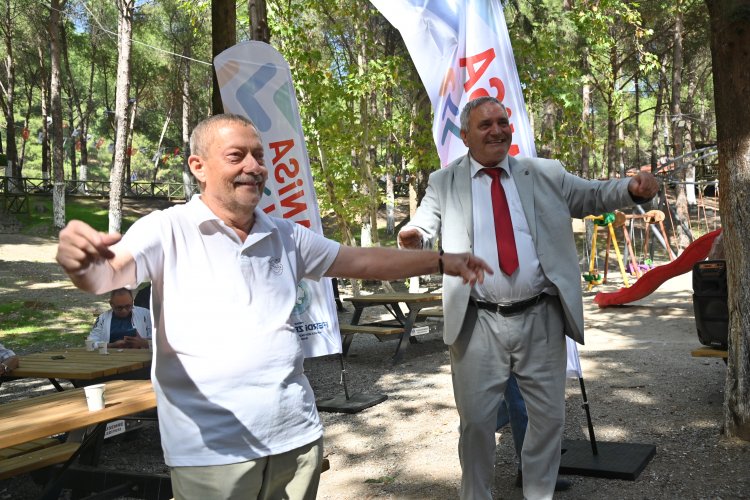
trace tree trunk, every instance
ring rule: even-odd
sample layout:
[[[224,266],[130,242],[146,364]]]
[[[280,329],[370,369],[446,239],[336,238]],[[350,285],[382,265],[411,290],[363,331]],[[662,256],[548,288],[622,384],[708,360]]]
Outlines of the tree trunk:
[[[750,57],[750,33],[747,22],[750,11],[750,2],[746,0],[706,0],[711,19],[711,40],[717,133],[719,156],[719,177],[722,190],[720,201],[725,252],[728,261],[729,309],[729,351],[725,395],[725,431],[727,435],[750,441],[750,227],[746,222],[750,219],[750,122],[747,118],[750,114]]]
[[[85,192],[85,184],[88,175],[88,139],[90,118],[93,108],[93,91],[95,71],[95,57],[96,51],[95,44],[92,44],[92,55],[90,63],[89,78],[88,92],[85,111],[82,117],[81,129],[82,133],[81,142],[81,154],[80,179],[82,182],[82,188]]]
[[[130,86],[129,79],[133,12],[134,0],[117,0],[118,10],[118,57],[115,108],[115,144],[114,159],[110,173],[109,224],[109,232],[120,232],[122,219],[122,208],[123,182],[128,133],[128,118],[127,113],[129,109],[128,101]]]
[[[367,92],[359,97],[358,107],[359,113],[359,120],[361,127],[361,136],[356,157],[360,169],[361,189],[364,196],[370,200],[366,212],[362,214],[361,247],[379,246],[379,240],[377,230],[377,219],[378,197],[377,184],[374,175],[375,158],[374,149],[371,138],[370,124],[371,118],[377,117],[377,107],[373,104],[374,92]],[[358,21],[355,30],[359,39],[357,59],[357,66],[360,77],[365,78],[366,66],[368,62],[368,27],[366,21],[362,24]]]
[[[30,122],[31,109],[33,97],[33,87],[30,85],[28,85],[26,90],[27,103],[26,108],[26,112],[24,120],[24,131],[28,131],[29,135],[22,134],[22,143],[21,152],[19,160],[19,164],[22,170],[24,165],[25,161],[26,148],[29,137],[30,139],[29,120]]]
[[[127,142],[126,153],[125,158],[124,181],[126,188],[126,192],[132,193],[132,180],[131,163],[133,151],[133,142],[135,118],[136,118],[137,112],[138,101],[134,98],[132,102],[129,100],[130,107]]]
[[[184,195],[186,202],[190,200],[196,190],[196,186],[188,164],[188,160],[190,153],[189,139],[190,135],[190,114],[191,110],[190,93],[190,64],[186,60],[183,64],[182,95],[182,116],[181,125],[183,149],[182,171]],[[185,55],[189,56],[192,55],[189,47],[185,49]]]
[[[606,174],[606,178],[611,178],[616,170],[617,152],[617,118],[612,95],[610,95],[607,104],[607,131],[606,154],[606,165],[607,169]]]
[[[683,15],[679,6],[675,18],[673,38],[672,92],[671,108],[672,120],[672,136],[674,147],[674,157],[678,158],[684,154],[683,133],[685,122],[681,110],[681,99],[683,55],[682,45],[683,35]],[[689,216],[685,185],[685,172],[682,161],[675,162],[675,168],[678,173],[674,193],[677,221],[675,221],[674,228],[677,234],[677,242],[678,252],[680,252],[690,244],[692,238],[681,222],[689,223]]]
[[[268,43],[270,43],[270,32],[267,17],[266,0],[248,0],[248,13],[250,21],[251,39]]]
[[[635,166],[639,171],[642,165],[640,154],[640,116],[641,112],[640,101],[640,57],[637,57],[637,63],[635,73],[635,124],[634,139],[635,145],[634,152]]]
[[[590,142],[592,138],[589,134],[589,129],[588,125],[590,120],[592,100],[592,94],[590,80],[587,76],[582,87],[582,101],[581,128],[583,140],[581,142],[581,152],[580,173],[583,178],[589,178],[590,174],[590,159],[591,147]],[[588,72],[588,66],[586,63],[584,54],[584,72]]]
[[[542,144],[538,153],[541,158],[550,158],[555,147],[555,134],[557,129],[555,120],[557,109],[553,100],[550,98],[545,100],[543,108],[543,114],[540,134],[542,138]]]
[[[65,225],[65,191],[62,113],[61,80],[61,53],[60,38],[61,32],[60,11],[66,2],[57,0],[51,0],[50,7],[49,32],[51,55],[50,98],[52,119],[53,141],[52,163],[53,169],[53,224],[55,228],[62,229]]]
[[[696,123],[693,103],[695,98],[696,86],[696,79],[697,75],[693,72],[688,72],[688,97],[685,104],[686,115],[692,118],[684,128],[684,143],[688,152],[695,151],[695,142],[693,132],[695,128],[694,124]],[[691,156],[689,165],[685,167],[686,191],[686,198],[688,207],[696,207],[695,178],[696,176],[695,157]]]
[[[623,121],[620,121],[617,127],[618,141],[617,140],[618,163],[618,171],[620,178],[624,178],[626,169],[625,164],[625,155],[626,153],[624,145],[625,144],[624,123]],[[640,167],[637,164],[636,167]]]
[[[218,55],[226,49],[236,44],[236,12],[234,0],[211,0],[211,7],[212,39],[212,60]],[[213,82],[212,101],[212,114],[214,115],[223,113],[223,108],[218,81],[214,70],[212,73]]]
[[[78,181],[76,159],[76,148],[75,146],[79,136],[74,127],[74,115],[72,105],[69,101],[69,119],[70,125],[68,129],[70,135],[67,139],[70,146],[70,179],[75,182]]]
[[[661,59],[655,107],[651,143],[651,150],[650,161],[652,172],[656,172],[659,156],[659,139],[658,135],[660,130],[659,121],[662,113],[663,103],[663,98],[667,83],[666,71],[667,53],[665,52]]]
[[[610,50],[609,58],[610,62],[611,82],[608,84],[612,86],[607,90],[606,100],[607,108],[607,137],[606,152],[607,178],[611,178],[616,170],[617,152],[617,132],[618,112],[615,97],[616,88],[619,77],[619,68],[617,47],[613,46]]]
[[[18,14],[14,9],[14,3],[6,0],[5,5],[3,32],[5,45],[5,72],[6,80],[4,84],[4,111],[6,122],[6,146],[5,151],[8,164],[11,168],[11,176],[20,181],[21,177],[21,172],[18,163],[18,157],[16,144],[15,121],[14,99],[15,91],[15,62],[13,52],[15,35],[14,30],[14,23]]]

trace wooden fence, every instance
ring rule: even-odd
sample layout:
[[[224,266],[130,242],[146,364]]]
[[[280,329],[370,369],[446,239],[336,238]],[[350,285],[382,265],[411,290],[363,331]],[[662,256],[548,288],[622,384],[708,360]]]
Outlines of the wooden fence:
[[[1,199],[0,209],[10,213],[28,212],[28,195],[52,195],[54,181],[43,179],[24,177],[20,179],[0,175],[0,195]],[[143,198],[184,199],[185,195],[184,185],[180,183],[173,183],[141,181],[132,181],[123,183],[123,198]],[[98,180],[65,180],[65,190],[68,195],[100,197],[108,197],[110,190],[110,182]]]

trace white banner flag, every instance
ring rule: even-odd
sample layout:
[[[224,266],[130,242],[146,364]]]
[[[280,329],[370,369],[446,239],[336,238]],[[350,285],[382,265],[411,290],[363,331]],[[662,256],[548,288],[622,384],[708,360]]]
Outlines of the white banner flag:
[[[250,118],[261,133],[269,176],[259,208],[269,215],[294,221],[322,235],[322,227],[294,89],[288,64],[280,53],[264,42],[250,41],[230,47],[215,58],[214,63],[225,111]],[[314,357],[341,352],[341,342],[331,280],[326,278],[318,282],[303,280],[298,284],[297,303],[292,314],[292,323],[298,334],[306,357]]]
[[[465,103],[474,98],[488,95],[498,98],[507,108],[513,133],[513,142],[509,152],[510,156],[537,156],[501,4],[492,0],[371,0],[372,4],[400,31],[430,98],[434,110],[433,135],[443,167],[467,151],[460,137],[459,114]]]
[[[494,96],[506,106],[513,135],[513,141],[509,151],[510,156],[536,157],[536,149],[502,7],[499,0],[369,0],[401,34],[428,93],[434,110],[433,135],[442,167],[468,152],[460,137],[460,111],[468,101],[481,96]],[[577,344],[567,337],[568,377],[582,377]]]

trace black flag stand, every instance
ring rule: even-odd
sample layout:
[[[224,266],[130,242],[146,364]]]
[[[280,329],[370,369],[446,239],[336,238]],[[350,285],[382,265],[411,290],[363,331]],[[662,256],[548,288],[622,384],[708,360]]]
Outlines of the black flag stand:
[[[378,404],[386,400],[388,396],[384,394],[375,394],[359,393],[350,395],[347,384],[347,371],[344,362],[343,354],[339,352],[338,356],[340,361],[341,371],[341,379],[340,384],[343,385],[344,393],[333,397],[325,398],[320,398],[316,400],[317,409],[322,412],[335,412],[353,414]]]
[[[559,470],[560,474],[580,475],[616,479],[635,480],[654,456],[656,452],[656,446],[648,444],[605,442],[597,442],[595,436],[583,378],[579,377],[583,401],[582,407],[585,409],[590,441],[582,440],[563,440],[561,462]]]

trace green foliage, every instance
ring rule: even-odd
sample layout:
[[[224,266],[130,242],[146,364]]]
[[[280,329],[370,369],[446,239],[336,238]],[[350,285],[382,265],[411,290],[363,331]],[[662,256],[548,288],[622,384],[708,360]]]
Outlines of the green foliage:
[[[506,2],[505,13],[537,145],[574,168],[580,163],[582,146],[591,147],[593,165],[606,165],[607,120],[623,125],[624,140],[616,140],[628,166],[635,164],[651,146],[655,99],[660,58],[671,51],[673,21],[677,11],[685,16],[683,110],[700,140],[709,141],[714,134],[713,95],[705,6],[700,0],[634,2],[623,0],[586,0],[564,3],[557,0],[540,0],[532,2]],[[385,199],[382,191],[368,193],[385,174],[424,173],[439,167],[431,134],[431,110],[421,105],[426,95],[400,36],[368,2],[360,0],[289,0],[267,2],[272,43],[290,63],[320,205],[325,214],[335,210],[340,219],[353,226]],[[188,78],[189,128],[210,112],[211,66],[211,51],[210,0],[164,0],[138,3],[134,19],[131,94],[137,106],[132,142],[131,170],[141,179],[181,181],[182,159],[174,148],[182,148],[182,80]],[[66,140],[65,176],[72,177],[70,158],[77,150],[73,132],[87,123],[89,179],[108,180],[112,154],[108,151],[114,140],[114,93],[117,59],[117,10],[114,2],[67,1],[63,12],[69,63],[63,72],[64,135]],[[43,3],[10,1],[11,16],[0,23],[0,30],[12,46],[0,42],[0,58],[12,55],[15,71],[14,116],[4,116],[6,154],[8,121],[16,134],[16,146],[23,158],[23,174],[41,179],[42,149],[36,137],[42,129],[42,89],[49,78],[49,52],[44,35],[50,12]],[[590,123],[582,123],[584,82],[594,87]],[[246,3],[237,2],[238,38],[247,37],[248,21]],[[634,94],[636,73],[639,79],[641,117],[636,124]],[[21,134],[25,125],[31,136],[24,144]],[[159,152],[161,129],[170,118]],[[4,71],[0,79],[7,90],[8,72]],[[153,160],[160,158],[156,173]]]

